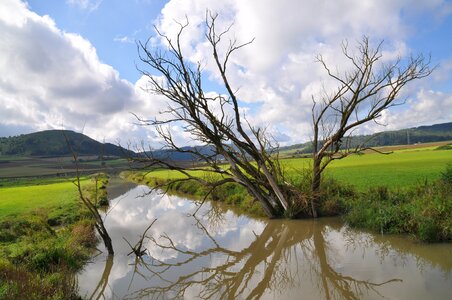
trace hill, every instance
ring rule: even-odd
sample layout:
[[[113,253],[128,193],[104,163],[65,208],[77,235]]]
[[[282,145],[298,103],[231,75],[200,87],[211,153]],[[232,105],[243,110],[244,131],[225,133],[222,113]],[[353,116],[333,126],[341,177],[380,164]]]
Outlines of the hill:
[[[194,154],[189,152],[179,152],[175,150],[168,150],[162,149],[160,150],[156,150],[151,152],[147,152],[148,155],[155,158],[163,160],[176,161],[196,161],[200,159]],[[200,153],[206,156],[214,156],[215,150],[213,146],[206,145],[204,146],[192,146],[194,147],[189,146],[181,147],[181,151],[195,151]]]
[[[400,145],[407,145],[411,144],[435,142],[452,140],[452,122],[449,123],[437,124],[429,126],[424,126],[394,131],[386,131],[370,135],[359,135],[352,137],[351,146],[353,147],[364,142],[367,147],[374,147]],[[191,153],[178,152],[174,150],[156,150],[148,154],[150,154],[156,158],[177,161],[196,161],[197,157]],[[289,146],[281,147],[280,150],[282,153],[303,154],[310,154],[312,151],[312,146],[311,142],[306,142]],[[215,152],[212,146],[198,146],[194,147],[182,147],[183,150],[196,150],[206,155],[211,155]]]
[[[425,143],[452,140],[452,122],[439,124],[427,126],[423,126],[405,129],[393,131],[386,131],[377,133],[370,135],[358,135],[352,137],[350,142],[351,148],[363,143],[369,147],[389,146],[398,145],[407,145],[421,143]],[[280,148],[280,151],[288,151],[298,153],[312,153],[312,146],[311,142],[305,142],[307,143],[297,144]]]
[[[66,137],[75,151],[80,155],[97,155],[122,157],[135,154],[132,152],[116,145],[109,143],[101,143],[83,134],[67,130],[48,130],[12,137],[0,137],[0,155],[40,156],[63,156],[72,154],[67,145]]]

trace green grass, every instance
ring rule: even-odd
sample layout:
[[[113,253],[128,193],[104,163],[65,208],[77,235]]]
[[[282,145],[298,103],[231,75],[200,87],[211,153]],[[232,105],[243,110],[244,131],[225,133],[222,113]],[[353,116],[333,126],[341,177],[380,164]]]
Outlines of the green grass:
[[[385,186],[390,188],[411,187],[426,181],[433,181],[437,179],[447,163],[452,162],[452,152],[445,150],[436,150],[429,148],[424,148],[421,150],[417,149],[409,150],[399,150],[390,155],[374,154],[354,155],[341,160],[333,161],[327,168],[325,174],[342,182],[354,185],[359,190],[364,190],[373,186]],[[301,170],[309,166],[311,159],[288,159],[283,161],[288,175],[294,176]]]
[[[78,203],[76,190],[74,185],[70,182],[58,182],[60,183],[55,183],[43,185],[19,186],[13,187],[5,187],[0,189],[0,219],[5,217],[21,215],[30,213],[34,210],[40,209],[48,211],[66,206],[72,207]]]
[[[94,223],[87,210],[81,203],[75,185],[71,182],[58,178],[48,178],[36,179],[2,180],[3,187],[0,188],[0,299],[77,299],[77,287],[74,280],[76,271],[80,269],[92,253],[97,240],[94,230]],[[82,183],[85,195],[92,199],[96,193],[94,175],[91,179],[83,178]],[[99,174],[98,179],[97,200],[106,197],[107,176]]]
[[[422,184],[410,189],[400,190],[392,190],[382,187],[370,189],[364,193],[360,193],[346,200],[347,212],[345,216],[347,223],[353,226],[371,229],[377,232],[383,233],[402,234],[411,234],[423,241],[429,242],[452,241],[452,165],[449,165],[444,172],[440,173],[440,178],[432,183]]]
[[[446,164],[452,162],[452,152],[449,150],[435,150],[435,147],[398,150],[391,154],[385,155],[374,153],[359,155],[353,155],[341,160],[334,161],[326,168],[325,175],[331,177],[341,182],[353,185],[359,190],[365,190],[373,186],[385,186],[390,188],[411,187],[423,182],[436,180]],[[295,158],[291,159],[283,159],[282,163],[286,171],[286,175],[296,181],[304,169],[308,168],[313,161],[308,158]],[[184,178],[184,175],[176,171],[161,170],[157,170],[149,173],[147,177],[162,179],[177,178]],[[202,171],[190,172],[197,176],[205,176]]]

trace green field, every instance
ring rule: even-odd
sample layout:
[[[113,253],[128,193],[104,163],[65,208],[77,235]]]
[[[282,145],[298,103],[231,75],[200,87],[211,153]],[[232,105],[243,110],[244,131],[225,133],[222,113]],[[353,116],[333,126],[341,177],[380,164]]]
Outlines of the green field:
[[[410,187],[423,182],[436,180],[447,164],[452,162],[452,150],[435,150],[435,147],[419,148],[395,150],[392,154],[386,155],[375,153],[369,153],[361,155],[353,155],[341,160],[333,161],[327,168],[325,172],[326,176],[332,177],[342,182],[354,185],[360,190],[366,189],[373,186],[386,186],[391,188]],[[310,158],[293,158],[281,160],[287,176],[295,179],[308,168],[312,161]],[[172,178],[182,178],[185,176],[176,171],[160,170],[149,172],[148,177],[152,177],[165,179]],[[201,171],[191,172],[198,176],[203,176]]]
[[[78,202],[77,194],[75,186],[70,182],[58,182],[44,185],[16,186],[0,188],[0,219],[9,216],[27,214],[39,209],[47,212],[67,207],[76,205]]]
[[[73,158],[69,156],[51,157],[36,157],[8,156],[2,155],[0,158],[0,178],[13,178],[51,176],[66,176],[69,174],[75,174],[76,170],[76,165],[72,162]],[[79,159],[79,170],[85,173],[106,172],[114,171],[115,169],[122,170],[128,168],[128,160],[120,158],[104,160],[100,160],[95,156],[81,156]]]
[[[354,155],[341,160],[333,161],[327,168],[325,174],[342,182],[351,184],[362,190],[374,186],[386,186],[391,188],[406,187],[410,187],[423,182],[436,180],[440,176],[440,172],[444,170],[447,163],[452,163],[452,151],[448,150],[434,150],[430,147],[426,148],[409,150],[398,150],[393,153],[388,155],[384,155],[376,153],[360,155]],[[304,159],[288,159],[283,162],[285,166],[288,174],[297,174],[304,168],[308,167],[312,160],[306,158]]]
[[[20,179],[0,179],[0,299],[76,299],[77,287],[73,283],[75,274],[86,262],[92,253],[97,241],[94,229],[94,223],[90,218],[86,208],[82,205],[75,185],[67,179],[57,178],[24,178]],[[88,196],[92,195],[95,182],[86,178],[82,179],[84,193]],[[98,183],[104,192],[107,179],[103,178]]]

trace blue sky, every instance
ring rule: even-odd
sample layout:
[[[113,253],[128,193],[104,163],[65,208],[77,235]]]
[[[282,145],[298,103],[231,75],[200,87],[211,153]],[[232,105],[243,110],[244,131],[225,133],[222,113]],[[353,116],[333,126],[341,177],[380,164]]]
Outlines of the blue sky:
[[[66,1],[50,0],[46,1],[34,0],[28,2],[30,9],[41,15],[49,15],[56,23],[59,28],[65,31],[77,33],[87,39],[95,46],[100,59],[105,63],[114,66],[115,69],[119,71],[121,77],[133,82],[137,81],[140,76],[134,65],[137,60],[137,52],[135,40],[145,40],[154,34],[153,24],[164,4],[164,1],[158,0],[147,1],[143,0],[138,0],[126,1],[122,0],[100,1],[98,7],[94,9],[84,8],[78,5]]]
[[[452,121],[452,1],[433,0],[363,1],[354,0],[324,1],[223,0],[219,1],[197,0],[65,0],[31,1],[5,0],[0,4],[0,28],[5,39],[0,44],[0,101],[0,137],[54,128],[64,128],[82,131],[95,138],[112,142],[134,139],[157,143],[158,139],[153,129],[137,126],[130,112],[137,113],[146,118],[160,117],[159,113],[165,106],[165,99],[143,92],[146,81],[136,69],[135,63],[139,62],[135,40],[144,41],[155,34],[153,25],[170,36],[177,30],[175,20],[190,19],[190,26],[185,35],[184,52],[190,61],[205,60],[207,87],[211,92],[220,92],[218,77],[210,62],[210,51],[204,44],[201,25],[207,8],[220,14],[220,25],[235,24],[231,34],[243,42],[255,37],[255,42],[242,50],[231,61],[230,80],[240,91],[239,96],[247,117],[255,125],[268,126],[270,133],[284,145],[308,140],[310,136],[310,114],[311,96],[316,94],[326,79],[314,56],[322,53],[331,65],[341,68],[345,64],[340,55],[340,42],[346,39],[352,45],[364,35],[369,36],[374,43],[384,39],[386,57],[406,56],[412,53],[423,53],[432,57],[432,64],[439,66],[430,77],[407,87],[402,96],[408,99],[407,104],[384,114],[381,120],[387,127],[370,124],[361,128],[359,132],[364,133]],[[190,135],[176,125],[173,130],[179,143],[189,143]]]

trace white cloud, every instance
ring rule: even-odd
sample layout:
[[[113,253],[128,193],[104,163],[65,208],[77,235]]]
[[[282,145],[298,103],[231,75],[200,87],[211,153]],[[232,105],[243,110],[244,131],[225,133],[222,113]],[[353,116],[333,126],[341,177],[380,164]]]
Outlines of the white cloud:
[[[307,140],[310,135],[311,96],[317,93],[326,81],[325,72],[315,60],[316,54],[322,54],[329,65],[342,70],[346,65],[345,58],[341,56],[340,43],[347,39],[351,47],[365,35],[369,36],[375,44],[384,39],[384,59],[389,60],[412,52],[405,43],[415,24],[408,24],[402,15],[408,15],[412,18],[419,17],[444,17],[444,11],[450,6],[444,1],[435,1],[417,0],[414,6],[411,1],[382,1],[378,2],[342,0],[330,2],[318,1],[247,1],[229,0],[212,2],[207,0],[172,0],[167,3],[157,24],[161,31],[171,36],[179,29],[174,20],[182,21],[187,18],[192,26],[187,30],[182,45],[187,57],[194,61],[203,60],[213,77],[218,79],[214,64],[209,59],[211,52],[202,34],[202,25],[207,9],[220,14],[217,28],[226,28],[228,24],[235,23],[228,37],[236,36],[239,41],[246,42],[256,38],[252,44],[241,49],[231,58],[228,75],[234,88],[240,88],[239,95],[242,101],[253,107],[251,115],[247,115],[248,119],[262,125],[270,124],[285,131],[289,138],[287,144]],[[418,82],[418,87],[422,87],[423,82]],[[275,127],[269,131],[278,132]]]
[[[112,142],[120,139],[124,142],[134,136],[145,139],[149,136],[149,129],[132,124],[137,121],[129,112],[138,112],[146,116],[156,115],[165,103],[159,98],[142,92],[140,88],[144,83],[144,79],[139,80],[135,85],[119,77],[119,73],[112,67],[101,62],[92,44],[79,35],[61,31],[48,16],[40,16],[30,11],[26,5],[20,2],[7,0],[0,3],[0,30],[2,34],[0,45],[0,68],[1,72],[0,89],[0,104],[3,108],[0,112],[1,128],[7,128],[10,133],[13,126],[32,128],[36,130],[68,128],[81,131],[99,140],[105,139]]]
[[[220,81],[211,58],[211,51],[204,39],[203,31],[206,9],[219,13],[218,28],[225,28],[234,21],[229,37],[235,36],[240,43],[256,38],[253,43],[241,49],[231,58],[228,75],[234,88],[240,88],[239,93],[247,119],[254,124],[271,125],[267,130],[285,144],[304,141],[310,138],[311,96],[319,91],[323,84],[329,85],[320,64],[315,62],[315,55],[322,54],[331,66],[342,68],[347,65],[340,55],[340,44],[345,38],[352,45],[364,35],[368,35],[376,42],[385,39],[385,57],[391,59],[400,54],[409,54],[411,50],[405,41],[416,27],[407,21],[417,17],[430,17],[440,22],[450,11],[451,5],[444,1],[416,0],[415,5],[409,0],[395,1],[386,0],[378,2],[344,0],[334,1],[251,1],[228,0],[219,1],[197,0],[171,0],[165,6],[155,23],[163,33],[174,35],[179,28],[175,20],[191,22],[184,36],[182,46],[187,58],[195,62],[202,60],[211,80]],[[23,1],[5,0],[0,2],[0,73],[0,131],[14,133],[16,128],[39,130],[64,127],[76,130],[85,129],[85,133],[97,139],[115,142],[117,138],[124,142],[133,137],[158,143],[155,130],[138,126],[130,112],[137,113],[140,117],[153,119],[166,106],[164,99],[143,91],[147,80],[144,76],[133,84],[121,78],[116,70],[100,60],[93,45],[81,36],[60,30],[50,17],[36,15]],[[450,95],[432,91],[432,85],[426,80],[418,82],[404,94],[412,100],[406,106],[383,115],[390,127],[395,114],[403,115],[394,126],[402,127],[427,123],[434,123],[438,120],[450,121]],[[443,81],[450,78],[450,62],[445,62],[432,76],[432,80]],[[102,1],[70,0],[70,4],[89,10],[97,8]],[[179,127],[173,129],[177,142],[184,145],[190,137]],[[129,36],[118,35],[114,41],[130,42]],[[441,104],[441,110],[435,110],[437,106],[427,106],[432,102]],[[363,131],[382,130],[367,125]],[[419,117],[422,111],[429,112]]]
[[[410,127],[416,127],[420,125],[427,125],[448,122],[452,121],[452,94],[448,93],[437,92],[430,90],[419,90],[415,97],[407,101],[405,109],[402,111],[399,110],[387,111],[381,117],[380,121],[388,125],[386,129],[398,129]]]
[[[128,36],[119,35],[117,36],[113,39],[115,42],[124,43],[133,43],[131,44],[135,43],[134,39],[132,39],[132,38]]]
[[[86,10],[90,12],[95,10],[100,6],[103,1],[104,0],[67,0],[66,2],[70,5],[75,6],[83,10]]]

